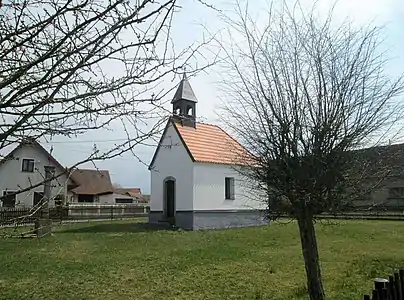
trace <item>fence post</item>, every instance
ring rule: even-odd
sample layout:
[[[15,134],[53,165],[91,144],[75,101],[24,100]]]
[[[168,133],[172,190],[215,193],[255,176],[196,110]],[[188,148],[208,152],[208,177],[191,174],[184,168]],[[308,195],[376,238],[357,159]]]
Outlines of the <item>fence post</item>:
[[[374,284],[375,290],[379,291],[380,290],[384,288],[386,288],[388,281],[387,279],[381,278],[375,278],[374,280]]]
[[[111,210],[111,215],[110,213],[111,217],[111,220],[113,220],[113,206],[110,206]]]
[[[390,299],[391,299],[395,300],[399,298],[397,297],[399,296],[396,284],[395,277],[394,275],[390,275],[389,278],[389,283],[388,285],[390,293]]]
[[[400,279],[398,271],[396,270],[394,273],[394,278],[395,292],[395,296],[397,300],[403,300],[402,297],[402,293],[400,283]]]
[[[372,299],[383,300],[387,300],[387,295],[388,291],[387,290],[388,282],[390,282],[386,279],[380,278],[375,278],[374,281],[374,292],[376,292],[376,299],[375,297],[375,293],[373,293],[373,295]],[[386,295],[386,298],[383,297]]]

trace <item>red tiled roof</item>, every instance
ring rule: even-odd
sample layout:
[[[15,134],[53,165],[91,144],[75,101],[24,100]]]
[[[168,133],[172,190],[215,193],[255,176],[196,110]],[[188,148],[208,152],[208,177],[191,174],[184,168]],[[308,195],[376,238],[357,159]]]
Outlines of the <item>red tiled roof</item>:
[[[136,196],[141,195],[141,189],[139,188],[115,188],[114,191],[115,193],[124,195],[127,194],[130,196]]]
[[[173,122],[176,129],[190,153],[194,161],[199,162],[223,164],[245,164],[245,160],[248,156],[247,150],[240,144],[217,125],[213,125],[201,123],[196,123],[196,128],[188,126],[183,126],[177,122]]]

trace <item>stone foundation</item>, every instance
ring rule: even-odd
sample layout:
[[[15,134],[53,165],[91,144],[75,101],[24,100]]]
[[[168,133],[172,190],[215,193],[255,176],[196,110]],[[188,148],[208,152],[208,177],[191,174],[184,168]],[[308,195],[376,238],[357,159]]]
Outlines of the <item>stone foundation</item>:
[[[175,217],[176,227],[188,230],[214,229],[227,228],[240,227],[259,226],[268,224],[268,221],[265,216],[265,212],[256,210],[214,210],[210,211],[177,211]],[[149,211],[149,223],[157,223],[160,221],[164,222],[164,215],[162,211]]]

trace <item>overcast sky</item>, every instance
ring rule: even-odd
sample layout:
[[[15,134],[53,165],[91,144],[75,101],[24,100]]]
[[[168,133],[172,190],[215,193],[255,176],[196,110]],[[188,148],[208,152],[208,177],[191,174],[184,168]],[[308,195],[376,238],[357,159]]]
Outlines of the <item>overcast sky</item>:
[[[386,26],[387,45],[394,60],[390,66],[389,72],[396,75],[404,70],[404,59],[402,55],[404,51],[404,7],[401,0],[340,0],[337,4],[336,13],[338,17],[343,18],[348,17],[358,25],[365,24],[372,21]],[[195,41],[200,41],[204,35],[204,26],[208,27],[211,32],[216,32],[225,27],[215,11],[206,7],[195,1],[183,0],[179,2],[182,7],[175,17],[174,26],[172,30],[172,38],[180,48],[185,47]],[[112,181],[126,187],[140,187],[144,193],[150,193],[150,174],[146,167],[151,160],[156,147],[142,147],[135,150],[141,162],[130,153],[120,157],[97,163],[97,167],[101,169],[108,169],[112,177]],[[67,166],[75,164],[79,160],[85,158],[91,151],[95,141],[100,149],[109,149],[116,139],[123,139],[125,134],[116,129],[116,132],[98,133],[89,133],[76,139],[66,140],[55,140],[47,144],[42,144],[48,149],[53,146],[53,154],[62,164]],[[197,109],[198,117],[209,123],[219,122],[215,114],[220,104],[220,94],[217,83],[217,70],[214,66],[205,73],[201,73],[189,80],[198,100]],[[229,11],[236,0],[221,1],[217,0],[210,2],[223,11]],[[249,5],[252,10],[257,13],[268,7],[267,1],[252,0]],[[334,1],[329,0],[319,0],[320,10],[326,11]],[[312,5],[312,0],[302,0],[308,5]],[[88,163],[85,167],[95,167]],[[175,83],[169,82],[168,87]],[[169,97],[173,96],[174,90]],[[171,109],[169,105],[166,109]]]

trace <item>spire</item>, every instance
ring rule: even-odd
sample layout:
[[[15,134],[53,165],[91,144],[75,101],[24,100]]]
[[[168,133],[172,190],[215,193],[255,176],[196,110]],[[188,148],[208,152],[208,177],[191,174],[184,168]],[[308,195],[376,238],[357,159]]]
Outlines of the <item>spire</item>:
[[[182,99],[183,100],[187,100],[193,102],[198,102],[196,97],[188,80],[186,76],[186,74],[184,71],[183,77],[179,84],[176,92],[172,101],[171,102],[172,104]]]

